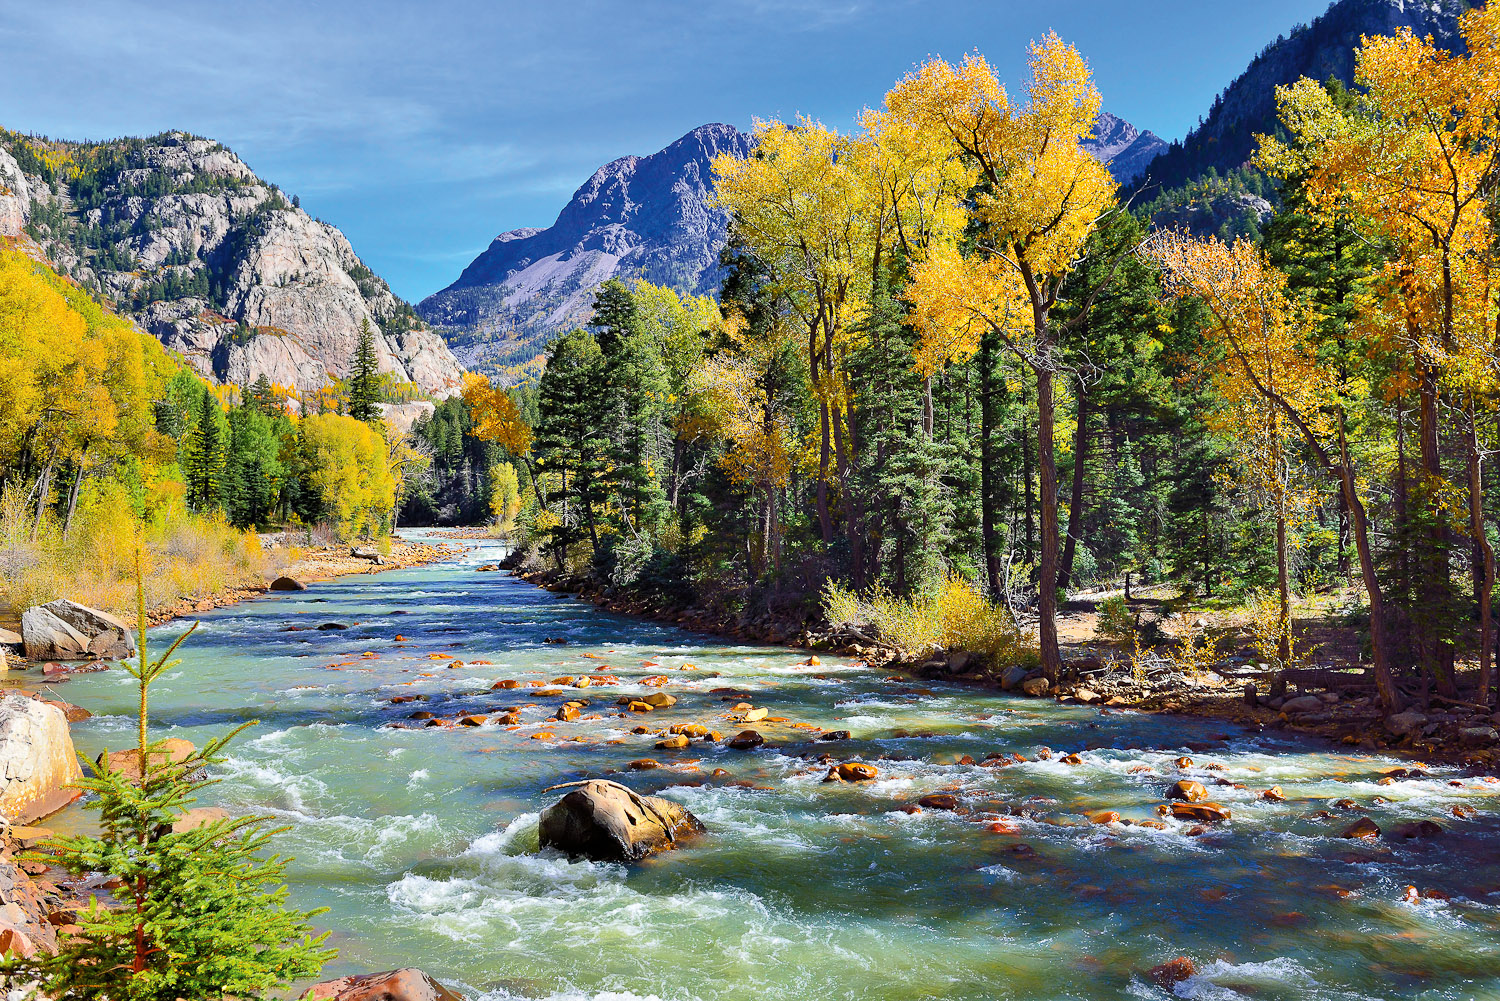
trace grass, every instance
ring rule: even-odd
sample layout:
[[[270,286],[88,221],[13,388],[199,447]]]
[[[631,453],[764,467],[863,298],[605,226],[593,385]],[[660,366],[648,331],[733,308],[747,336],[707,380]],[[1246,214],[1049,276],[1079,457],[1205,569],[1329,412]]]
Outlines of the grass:
[[[972,583],[961,577],[949,576],[932,593],[907,599],[898,597],[878,588],[860,596],[831,580],[825,584],[823,595],[825,612],[832,625],[848,624],[874,631],[881,642],[897,650],[905,659],[915,659],[935,653],[962,650],[981,655],[993,666],[1034,663],[1037,652],[1027,647],[1009,611],[988,601]]]
[[[103,482],[86,489],[71,525],[66,529],[48,512],[38,525],[24,493],[11,487],[0,496],[0,593],[16,618],[27,608],[62,596],[117,615],[128,622],[134,622],[134,545],[138,536],[144,543],[147,606],[156,609],[185,600],[199,600],[232,588],[263,582],[272,565],[285,559],[286,554],[265,552],[255,534],[234,529],[220,514],[201,516],[187,511],[177,502],[165,502],[144,522],[138,517],[127,492],[116,483]]]

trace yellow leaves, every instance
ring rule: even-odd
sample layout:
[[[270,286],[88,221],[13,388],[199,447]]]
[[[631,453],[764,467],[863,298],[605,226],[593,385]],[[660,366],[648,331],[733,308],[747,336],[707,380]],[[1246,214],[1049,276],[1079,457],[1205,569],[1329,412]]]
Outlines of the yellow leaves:
[[[710,358],[692,372],[688,387],[695,404],[689,409],[691,424],[679,429],[686,434],[707,433],[726,441],[728,445],[719,463],[737,482],[775,489],[788,484],[795,460],[795,429],[790,415],[769,395],[763,373],[773,364],[780,345],[778,337],[755,338],[750,335],[742,318],[732,315],[726,323],[731,349]]]
[[[394,504],[396,481],[389,467],[386,442],[381,434],[364,422],[344,414],[311,414],[302,420],[301,433],[305,448],[312,460],[309,480],[330,513],[347,535],[365,534],[374,528]]]
[[[522,417],[512,397],[502,388],[492,385],[487,378],[476,373],[466,373],[463,380],[462,394],[464,401],[472,408],[474,423],[472,435],[482,440],[495,441],[515,456],[524,456],[529,452],[532,441],[532,430]]]

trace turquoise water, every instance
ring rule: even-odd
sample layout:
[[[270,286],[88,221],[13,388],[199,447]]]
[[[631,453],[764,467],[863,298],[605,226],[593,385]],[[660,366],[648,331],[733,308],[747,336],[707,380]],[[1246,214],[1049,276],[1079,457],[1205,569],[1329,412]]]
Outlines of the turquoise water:
[[[1200,721],[1065,706],[886,676],[832,655],[810,668],[798,650],[734,645],[610,614],[478,567],[503,555],[494,543],[464,541],[462,557],[424,568],[350,577],[204,614],[179,667],[154,688],[154,726],[199,743],[249,717],[261,721],[238,741],[208,803],[273,815],[291,827],[277,846],[294,855],[292,897],[299,906],[331,908],[320,920],[342,953],[326,975],[416,966],[483,998],[709,1001],[713,999],[1082,999],[1164,997],[1144,971],[1179,954],[1193,958],[1199,974],[1174,988],[1179,996],[1217,999],[1500,998],[1500,787],[1448,769],[1379,786],[1382,771],[1405,763]],[[708,835],[638,867],[578,862],[535,850],[537,812],[560,795],[545,786],[617,770],[645,756],[668,767],[614,775],[636,789],[682,801],[707,825]],[[692,721],[736,732],[718,688],[730,688],[790,723],[758,724],[769,746],[749,753],[705,745],[665,752],[630,728]],[[73,729],[81,751],[131,745],[133,689],[122,671],[76,676],[55,693],[99,714]],[[1132,820],[1154,820],[1166,786],[1184,776],[1202,781],[1234,819],[1197,836],[1172,819],[1165,828],[1090,824],[1082,812],[1109,808]],[[1348,797],[1389,832],[1403,822],[1435,818],[1446,830],[1437,840],[1354,842],[1336,836],[1360,814],[1333,805]],[[520,727],[397,729],[415,709],[448,717],[523,705]],[[679,703],[670,710],[619,718],[614,699],[663,674]],[[541,680],[605,672],[623,683],[540,697],[536,688],[490,690],[496,679]],[[880,779],[860,785],[822,783],[827,768],[804,754],[876,762]],[[969,812],[901,812],[922,794],[954,791]],[[1053,756],[996,769],[956,763],[1000,751],[1035,759],[1044,746]],[[816,745],[790,722],[853,731],[851,742]],[[583,720],[561,724],[550,717],[563,700],[590,698]],[[1404,902],[1406,885],[1448,896]],[[1273,783],[1287,794],[1282,804],[1258,798]],[[181,622],[155,631],[158,644],[181,632]],[[52,826],[86,822],[76,806]],[[415,694],[428,701],[390,705],[391,696]]]

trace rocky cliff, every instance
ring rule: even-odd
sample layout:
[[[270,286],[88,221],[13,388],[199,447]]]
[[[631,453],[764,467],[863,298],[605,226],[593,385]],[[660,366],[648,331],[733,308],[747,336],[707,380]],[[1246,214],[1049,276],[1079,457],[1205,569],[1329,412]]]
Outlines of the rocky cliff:
[[[1305,76],[1320,81],[1336,78],[1347,84],[1352,82],[1356,51],[1363,36],[1391,35],[1406,27],[1420,37],[1431,35],[1438,43],[1451,48],[1462,43],[1457,30],[1458,17],[1474,5],[1466,0],[1339,0],[1310,24],[1300,25],[1268,44],[1243,73],[1220,94],[1199,126],[1180,142],[1175,142],[1144,168],[1142,178],[1169,188],[1202,178],[1211,167],[1222,174],[1246,164],[1255,150],[1255,135],[1274,133],[1277,123],[1275,88]]]
[[[538,354],[551,335],[578,325],[589,316],[594,287],[613,276],[637,277],[701,294],[717,291],[719,276],[718,255],[725,239],[729,214],[708,204],[712,188],[710,158],[726,152],[743,157],[749,154],[751,138],[730,125],[710,124],[695,129],[656,154],[618,158],[597,170],[575,193],[551,228],[519,229],[500,234],[450,286],[420,302],[417,312],[445,334],[464,365],[503,376],[507,367],[521,365]]]
[[[312,218],[219,143],[180,133],[96,143],[53,142],[0,131],[0,236],[30,236],[60,271],[110,299],[205,376],[244,385],[264,374],[274,382],[300,389],[315,389],[350,370],[362,324],[372,325],[381,369],[434,395],[455,392],[463,372],[446,344],[361,261],[338,228]]]
[[[1116,180],[1123,184],[1132,182],[1143,173],[1149,163],[1168,148],[1167,143],[1150,131],[1141,132],[1133,125],[1108,112],[1102,112],[1096,120],[1093,137],[1084,141],[1083,146],[1095,157],[1108,165]]]

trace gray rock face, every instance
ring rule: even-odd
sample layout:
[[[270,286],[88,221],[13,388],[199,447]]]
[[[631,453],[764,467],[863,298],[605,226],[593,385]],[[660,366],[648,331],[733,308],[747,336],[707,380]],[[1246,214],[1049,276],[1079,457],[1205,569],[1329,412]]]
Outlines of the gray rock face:
[[[1394,736],[1401,736],[1418,731],[1428,722],[1428,717],[1421,713],[1414,710],[1409,710],[1401,713],[1388,716],[1384,722],[1385,729]]]
[[[21,618],[23,641],[27,658],[33,660],[117,659],[129,657],[136,649],[131,629],[126,624],[111,615],[65,599],[59,599],[45,605],[26,609]]]
[[[91,153],[107,153],[93,186],[84,191],[62,179],[24,174],[14,153],[28,151],[23,138],[0,132],[0,236],[28,231],[60,270],[111,299],[172,350],[180,352],[202,375],[244,385],[261,376],[298,389],[315,389],[350,372],[362,324],[373,326],[379,368],[432,394],[447,395],[458,390],[462,371],[448,347],[361,261],[339,229],[310,217],[218,143],[180,133],[92,145]],[[80,144],[58,144],[76,152]]]
[[[1320,712],[1324,707],[1324,702],[1315,695],[1307,695],[1286,700],[1281,710],[1291,715]]]
[[[573,857],[583,857],[596,861],[634,861],[672,847],[678,837],[704,830],[702,823],[681,805],[659,797],[643,797],[616,783],[595,779],[579,786],[542,812],[538,824],[540,846],[556,848]]]
[[[726,237],[729,213],[708,204],[712,189],[711,157],[725,152],[747,157],[752,138],[725,124],[702,125],[658,153],[646,157],[626,156],[601,167],[574,195],[551,228],[514,230],[502,234],[449,286],[418,305],[421,316],[444,333],[465,366],[494,373],[502,366],[523,363],[538,354],[550,337],[588,320],[595,286],[616,275],[636,276],[698,294],[716,293],[720,274],[718,256]]]
[[[54,812],[77,797],[77,790],[67,787],[81,778],[81,770],[74,748],[64,712],[55,706],[17,695],[9,695],[0,700],[0,813],[12,824],[24,824]]]
[[[1096,119],[1093,136],[1082,143],[1083,147],[1095,157],[1108,166],[1115,179],[1123,185],[1138,178],[1154,158],[1168,148],[1168,144],[1150,131],[1141,132],[1133,125],[1108,112],[1102,112]]]

